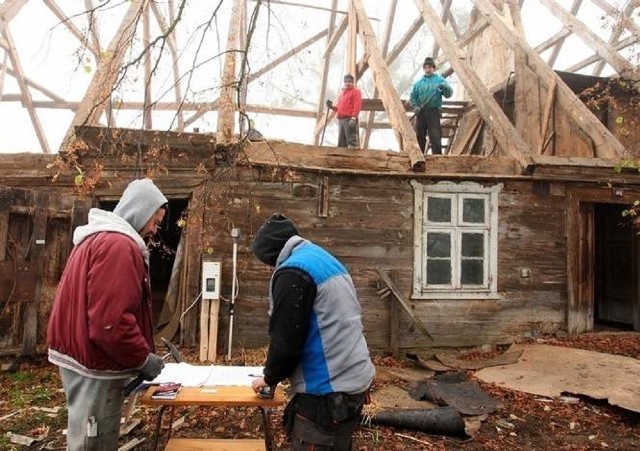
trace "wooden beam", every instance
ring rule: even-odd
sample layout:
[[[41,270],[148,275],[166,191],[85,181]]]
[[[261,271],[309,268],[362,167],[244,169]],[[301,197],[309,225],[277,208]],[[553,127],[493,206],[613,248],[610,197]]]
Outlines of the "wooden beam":
[[[589,57],[564,69],[564,71],[571,72],[576,72],[594,63],[598,62],[602,60],[600,56],[596,53]],[[628,36],[614,45],[614,48],[619,51],[637,43],[638,39],[634,36]]]
[[[424,20],[442,47],[445,54],[449,55],[449,60],[457,75],[474,101],[486,124],[490,127],[496,139],[506,154],[518,162],[523,170],[530,166],[530,160],[527,156],[531,153],[530,149],[503,112],[466,59],[462,57],[463,53],[456,45],[443,25],[439,20],[435,11],[426,0],[415,0],[416,5],[421,12]]]
[[[394,85],[385,60],[382,55],[378,46],[375,34],[363,7],[362,0],[352,0],[354,8],[357,13],[361,36],[366,52],[369,56],[369,62],[374,74],[374,79],[378,88],[390,121],[401,138],[403,151],[407,153],[411,161],[412,170],[421,172],[425,171],[425,160],[418,144],[415,132],[405,112],[404,107]]]
[[[346,73],[350,73],[356,77],[356,83],[358,78],[356,75],[356,59],[357,47],[358,25],[357,15],[356,14],[354,4],[350,2],[348,18],[348,30],[347,53]]]
[[[237,105],[236,98],[236,53],[241,50],[239,47],[239,40],[240,22],[242,18],[241,10],[242,6],[242,0],[234,0],[230,20],[227,41],[224,70],[223,69],[221,92],[218,104],[217,141],[222,144],[232,142],[234,131],[235,113]]]
[[[298,53],[310,46],[319,40],[328,35],[329,30],[323,30],[291,49],[285,52],[275,59],[258,70],[249,74],[248,78],[248,82],[251,82],[258,78]]]
[[[389,6],[387,17],[386,25],[383,37],[382,52],[382,56],[386,58],[388,51],[389,43],[394,20],[397,3],[397,0],[392,0]],[[366,122],[366,124],[362,148],[366,150],[369,146],[369,141],[371,134],[371,126],[374,120],[375,112],[371,111],[368,115]],[[373,94],[373,98],[377,98],[379,91],[376,85]]]
[[[544,154],[547,141],[546,140],[547,132],[555,99],[557,84],[554,79],[553,83],[548,89],[547,96],[544,108],[540,139],[539,143],[538,154]]]
[[[144,99],[143,120],[144,128],[148,130],[152,130],[152,115],[151,94],[152,72],[150,41],[150,18],[149,9],[148,5],[144,8],[142,16],[143,32],[143,46],[146,50],[144,57],[144,70],[143,85]]]
[[[452,17],[450,13],[450,9],[452,0],[441,0],[442,8],[440,18],[441,22],[446,26],[447,21],[449,17]],[[440,48],[437,40],[434,40],[431,55],[432,58],[436,59],[438,55]]]
[[[121,63],[127,48],[131,43],[139,20],[140,15],[148,0],[131,0],[129,8],[108,47],[107,51],[101,54],[100,62],[74,117],[62,143],[63,147],[73,135],[76,126],[87,124],[96,124],[104,111],[118,78]]]
[[[95,8],[94,0],[85,0],[85,5],[87,10],[89,26],[89,32],[91,35],[92,46],[99,51],[101,47],[100,42],[100,34],[98,25],[98,21],[96,20],[96,16],[94,12]]]
[[[561,37],[555,45],[552,51],[547,60],[548,65],[553,67],[555,63],[565,41],[566,37]],[[577,14],[582,4],[583,0],[574,0],[570,10],[571,15],[575,17]]]
[[[0,31],[2,31],[5,25],[7,25],[20,11],[26,4],[28,0],[5,0],[0,6]]]
[[[183,102],[181,84],[180,66],[178,56],[176,32],[169,33],[167,23],[165,18],[161,11],[160,11],[156,2],[151,2],[150,5],[162,34],[168,35],[167,41],[172,60],[173,84],[173,88],[176,101],[180,106]],[[185,126],[183,110],[179,107],[176,114],[178,124],[177,129],[179,131],[184,131]],[[173,25],[173,20],[171,22]]]
[[[329,50],[333,44],[332,41],[338,42],[334,37],[343,33],[347,25],[347,17],[343,18],[341,25],[337,31],[335,29],[335,20],[336,16],[337,0],[332,0],[332,12],[330,16],[328,29],[327,46],[326,50],[323,56],[323,66],[322,77],[320,85],[319,96],[316,112],[316,128],[314,129],[313,142],[317,146],[324,136],[320,136],[321,131],[325,129],[329,114],[334,112],[328,109],[324,115],[325,108],[326,94],[330,64],[331,53]]]
[[[625,29],[629,30],[637,39],[640,39],[640,29],[633,21],[631,17],[636,7],[637,2],[630,1],[622,12],[622,15],[619,21],[615,25],[609,38],[608,45],[614,45],[619,39]],[[610,5],[602,0],[591,0],[594,4],[606,12],[612,19],[616,15],[618,11]],[[592,74],[596,76],[600,75],[605,65],[604,61],[599,61],[593,69]]]
[[[568,12],[554,0],[539,0],[555,17],[559,19],[596,52],[600,56],[615,69],[617,73],[628,80],[638,80],[638,72],[636,68],[624,58],[613,48],[594,33],[583,23],[577,19]],[[640,93],[640,85],[635,87]]]
[[[576,123],[593,141],[597,156],[604,158],[617,158],[624,154],[624,148],[612,134],[589,110],[586,106],[558,76],[524,40],[514,33],[512,28],[508,26],[497,12],[489,0],[472,0],[474,4],[491,24],[491,26],[495,27],[508,45],[513,49],[520,48],[525,51],[529,60],[529,66],[549,89],[555,79],[558,85],[558,103],[570,116]]]
[[[23,79],[27,86],[29,86],[35,90],[36,90],[48,97],[55,102],[66,102],[66,100],[56,94],[45,87],[37,83],[31,79],[23,75]],[[2,70],[6,70],[6,73],[12,76],[17,78],[17,72],[10,67],[4,64]]]
[[[80,31],[70,19],[64,13],[55,2],[54,0],[44,0],[44,3],[60,21],[60,24],[67,28],[71,34],[77,38],[79,42],[91,52],[96,62],[99,60],[100,48],[93,42],[88,39],[87,34]]]
[[[24,79],[22,66],[8,25],[0,28],[10,48],[7,52],[12,65],[15,71],[16,77],[15,77],[22,95],[22,104],[26,107],[43,153],[50,154],[50,149],[45,134],[36,111],[33,105],[33,101],[30,90]],[[4,23],[4,20],[0,19],[0,23]]]
[[[421,321],[415,314],[411,307],[401,294],[399,290],[384,271],[383,269],[376,265],[376,270],[384,283],[387,285],[404,310],[409,316],[412,320],[413,323],[418,329],[421,333],[433,339],[424,325]]]

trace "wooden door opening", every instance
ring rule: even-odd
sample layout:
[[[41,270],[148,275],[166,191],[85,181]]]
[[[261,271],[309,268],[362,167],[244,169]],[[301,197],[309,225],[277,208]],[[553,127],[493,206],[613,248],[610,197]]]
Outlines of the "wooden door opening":
[[[179,222],[188,206],[188,199],[169,199],[167,211],[160,230],[149,247],[150,251],[150,273],[153,302],[154,323],[157,329],[169,320],[163,320],[161,315],[165,306],[165,301],[169,287],[176,255],[182,234],[182,229]],[[118,201],[99,201],[100,208],[111,211],[116,207]]]
[[[624,220],[622,212],[627,206],[612,204],[596,204],[594,209],[595,235],[594,305],[593,310],[594,330],[633,330],[634,305],[638,302],[636,294],[637,288],[637,257],[634,243],[636,239],[634,230],[630,223]]]

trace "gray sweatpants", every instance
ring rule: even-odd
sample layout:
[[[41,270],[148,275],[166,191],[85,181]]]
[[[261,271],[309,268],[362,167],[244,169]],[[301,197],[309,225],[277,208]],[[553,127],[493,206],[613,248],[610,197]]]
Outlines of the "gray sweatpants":
[[[67,434],[67,450],[72,451],[108,451],[117,450],[121,415],[124,398],[122,391],[126,380],[122,379],[114,380],[105,380],[89,378],[64,368],[60,368],[61,379],[67,400],[68,417]]]

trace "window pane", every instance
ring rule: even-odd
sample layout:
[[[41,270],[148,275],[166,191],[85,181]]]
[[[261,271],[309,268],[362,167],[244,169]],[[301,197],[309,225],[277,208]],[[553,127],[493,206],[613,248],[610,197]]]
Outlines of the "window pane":
[[[462,257],[484,257],[484,233],[462,233],[462,242],[461,253]]]
[[[463,222],[468,223],[485,223],[485,199],[469,198],[463,198]]]
[[[450,234],[444,233],[427,233],[427,250],[426,254],[428,258],[438,257],[442,257],[447,258],[451,257],[451,238]]]
[[[467,285],[471,284],[476,285],[482,285],[484,281],[483,266],[483,260],[474,259],[472,260],[467,259],[463,259],[461,265],[461,282],[463,285]]]
[[[440,259],[436,260],[430,259],[427,262],[427,284],[447,285],[451,285],[451,265],[449,259]]]
[[[428,212],[427,217],[428,221],[433,222],[442,222],[451,223],[451,198],[432,197],[428,197],[427,212]]]

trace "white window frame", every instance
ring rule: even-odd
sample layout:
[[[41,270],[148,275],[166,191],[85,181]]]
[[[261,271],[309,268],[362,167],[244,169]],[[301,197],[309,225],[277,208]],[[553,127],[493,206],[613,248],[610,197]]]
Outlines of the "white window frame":
[[[498,184],[486,187],[474,182],[440,182],[436,184],[423,184],[414,179],[410,182],[414,190],[414,278],[412,299],[500,299],[497,290],[498,219],[498,208],[499,194],[504,185]],[[424,250],[428,231],[433,233],[442,232],[450,234],[452,238],[451,246],[452,274],[453,283],[449,285],[426,285],[427,259]],[[484,232],[484,284],[462,286],[459,282],[460,277],[459,270],[461,266],[460,244],[462,232]],[[450,225],[439,223],[430,223],[426,217],[426,200],[430,194],[437,194],[452,199],[451,209],[452,221]],[[485,199],[485,224],[471,223],[464,223],[462,219],[462,201],[469,198]]]

